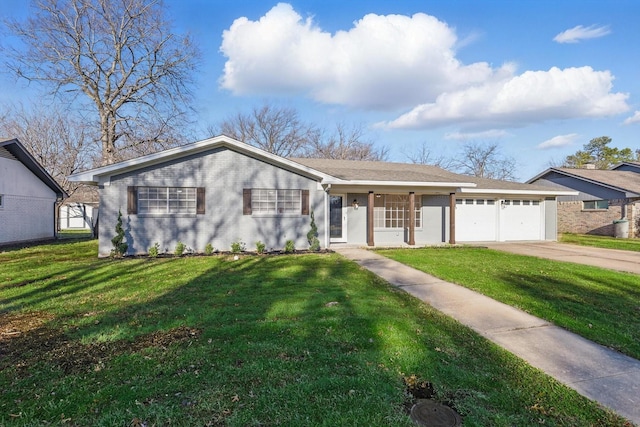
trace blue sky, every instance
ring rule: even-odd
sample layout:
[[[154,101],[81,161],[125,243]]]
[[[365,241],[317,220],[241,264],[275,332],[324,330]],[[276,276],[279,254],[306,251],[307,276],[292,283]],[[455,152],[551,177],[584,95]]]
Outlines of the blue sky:
[[[235,113],[267,102],[298,109],[304,119],[329,128],[338,122],[366,125],[371,139],[389,148],[390,161],[407,161],[407,155],[425,143],[434,156],[454,156],[466,141],[500,143],[504,153],[517,159],[519,179],[526,180],[548,167],[549,162],[573,153],[595,136],[611,136],[614,147],[640,149],[640,24],[640,2],[633,0],[590,1],[586,0],[540,0],[336,1],[332,0],[275,2],[262,1],[164,0],[178,31],[189,31],[203,51],[203,61],[197,85],[196,109],[203,129]],[[0,74],[0,91],[4,100],[31,102],[37,98],[10,77]],[[25,17],[28,10],[23,0],[1,0],[0,16]]]

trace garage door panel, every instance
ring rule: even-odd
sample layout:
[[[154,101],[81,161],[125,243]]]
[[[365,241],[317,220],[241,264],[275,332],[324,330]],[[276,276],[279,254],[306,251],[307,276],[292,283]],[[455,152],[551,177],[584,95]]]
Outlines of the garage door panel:
[[[493,241],[497,240],[497,221],[496,204],[495,200],[479,199],[461,199],[456,201],[456,240],[461,242],[480,241]]]
[[[540,201],[534,200],[506,200],[500,214],[500,222],[501,240],[509,241],[520,240],[540,240],[542,231],[542,207]]]

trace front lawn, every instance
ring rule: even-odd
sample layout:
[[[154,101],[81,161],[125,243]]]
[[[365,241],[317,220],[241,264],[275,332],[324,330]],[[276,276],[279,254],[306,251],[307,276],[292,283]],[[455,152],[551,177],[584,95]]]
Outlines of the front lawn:
[[[267,426],[413,426],[405,410],[412,400],[411,390],[429,395],[455,408],[464,418],[464,426],[624,426],[625,421],[555,381],[461,325],[335,254],[241,257],[238,261],[223,256],[145,259],[99,260],[95,241],[75,241],[0,252],[0,425],[159,426],[171,425]]]
[[[568,234],[561,234],[559,241],[563,243],[577,244],[579,245],[597,247],[611,249],[615,249],[640,252],[640,239],[618,239],[611,237],[590,235]]]
[[[589,339],[622,352],[636,359],[640,359],[640,278],[636,275],[587,266],[513,254],[486,249],[485,248],[438,248],[382,250],[378,253],[448,281],[462,285],[563,327]]]

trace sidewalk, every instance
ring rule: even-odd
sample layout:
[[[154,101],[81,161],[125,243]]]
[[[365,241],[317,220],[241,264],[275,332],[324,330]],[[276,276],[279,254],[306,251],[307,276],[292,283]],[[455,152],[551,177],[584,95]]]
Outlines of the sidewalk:
[[[636,424],[640,425],[640,361],[606,348],[533,316],[458,285],[449,283],[364,249],[344,247],[335,250],[343,256],[354,261],[392,284],[427,303],[465,325],[585,396],[606,406]]]

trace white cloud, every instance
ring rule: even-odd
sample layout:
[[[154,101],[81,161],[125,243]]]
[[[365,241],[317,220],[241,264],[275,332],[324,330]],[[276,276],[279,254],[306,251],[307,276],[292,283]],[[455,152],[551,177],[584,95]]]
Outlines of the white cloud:
[[[576,133],[570,133],[572,134],[560,135],[556,136],[541,143],[536,147],[539,149],[546,149],[560,147],[568,146],[573,144],[573,142],[580,136]]]
[[[609,116],[627,111],[627,94],[612,92],[613,75],[608,71],[596,71],[589,67],[527,71],[517,75],[515,65],[508,63],[495,68],[484,62],[464,64],[456,58],[456,49],[476,36],[460,41],[454,30],[445,23],[422,12],[412,16],[368,14],[354,23],[349,30],[332,33],[323,30],[310,18],[303,19],[288,3],[279,3],[257,21],[239,17],[224,33],[220,50],[227,59],[219,85],[237,95],[304,95],[318,102],[370,110],[381,109],[410,111],[390,122],[379,123],[380,127],[424,129],[454,124],[466,129],[489,129],[504,128],[557,119]]]
[[[227,58],[220,86],[236,94],[279,94],[304,93],[318,101],[370,109],[405,108],[434,99],[441,93],[472,84],[479,84],[491,78],[494,72],[486,62],[463,65],[456,57],[457,36],[451,28],[434,17],[421,13],[412,16],[368,14],[354,24],[351,29],[330,34],[317,27],[311,18],[304,19],[288,4],[281,2],[256,22],[243,18],[236,19],[229,29],[224,31],[220,50]]]
[[[634,115],[624,120],[623,124],[627,125],[631,124],[640,123],[640,111],[635,111]]]
[[[562,32],[555,36],[553,40],[559,43],[577,43],[582,40],[602,37],[611,33],[611,32],[608,26],[599,26],[593,25],[586,27],[580,25]]]
[[[472,140],[488,140],[498,139],[503,137],[509,135],[505,130],[493,129],[487,131],[475,132],[454,132],[445,134],[444,138],[448,140],[459,140],[463,141]]]
[[[604,117],[628,111],[627,94],[611,92],[613,77],[609,71],[595,71],[590,67],[559,69],[554,67],[547,71],[528,71],[518,75],[506,75],[499,79],[453,92],[442,93],[433,103],[422,104],[386,125],[390,128],[423,129],[456,124],[464,126],[481,125],[485,127],[492,126],[513,126],[558,119],[566,119],[584,117]]]

